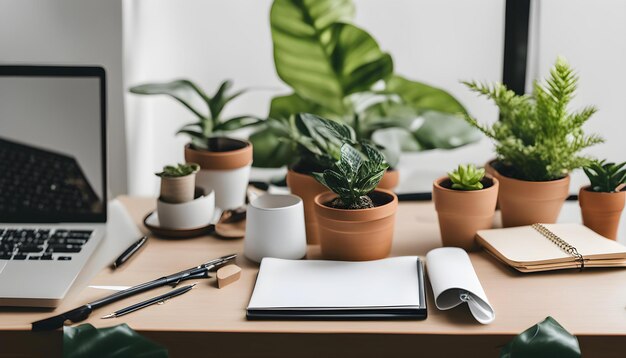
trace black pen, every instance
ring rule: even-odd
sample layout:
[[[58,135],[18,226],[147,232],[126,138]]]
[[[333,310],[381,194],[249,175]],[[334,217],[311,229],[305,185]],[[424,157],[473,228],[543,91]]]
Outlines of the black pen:
[[[117,268],[126,262],[132,256],[145,244],[149,236],[145,235],[129,247],[114,261],[112,265],[115,270]]]
[[[162,303],[166,300],[183,294],[191,290],[196,284],[196,283],[172,290],[162,295],[151,298],[147,300],[143,301],[106,315],[102,317],[102,319],[115,318],[119,317],[138,310],[152,305]]]

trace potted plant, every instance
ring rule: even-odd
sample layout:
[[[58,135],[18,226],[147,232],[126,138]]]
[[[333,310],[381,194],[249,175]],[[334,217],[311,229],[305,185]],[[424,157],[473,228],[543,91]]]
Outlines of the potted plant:
[[[623,190],[626,183],[626,169],[623,169],[626,164],[626,162],[618,164],[601,161],[594,161],[583,169],[590,181],[591,185],[582,187],[579,192],[579,202],[582,214],[583,224],[603,236],[613,240],[617,239],[618,228],[622,212],[626,202],[626,191]]]
[[[245,204],[245,199],[253,153],[252,144],[248,141],[225,137],[224,134],[230,131],[258,124],[263,120],[250,115],[239,116],[226,119],[222,119],[222,113],[226,105],[246,91],[229,92],[233,82],[225,80],[212,96],[207,95],[199,86],[188,80],[182,79],[164,83],[155,83],[136,86],[130,89],[131,93],[146,95],[155,95],[162,94],[170,96],[182,104],[198,117],[197,121],[183,126],[177,133],[188,135],[191,141],[184,147],[185,161],[198,163],[201,169],[197,176],[197,184],[207,192],[214,190],[216,197],[216,205],[223,210],[236,208]],[[195,104],[199,102],[204,102],[207,106],[206,110],[197,109]]]
[[[478,230],[488,229],[492,228],[498,190],[498,180],[485,175],[485,169],[478,169],[473,165],[459,165],[457,169],[446,176],[435,180],[433,184],[433,200],[437,213],[443,246],[454,246],[469,250],[476,249],[475,235]]]
[[[195,163],[188,163],[186,164],[180,164],[173,166],[165,166],[161,172],[155,174],[161,178],[160,195],[160,200],[169,203],[182,203],[194,200],[195,190],[196,173],[200,170],[200,166]]]
[[[534,90],[532,95],[517,95],[502,84],[488,85],[475,82],[464,82],[470,89],[493,100],[500,110],[500,119],[491,126],[480,124],[472,117],[466,116],[467,121],[494,141],[498,160],[492,164],[499,182],[498,202],[502,213],[502,221],[504,227],[527,225],[535,223],[555,223],[563,203],[569,194],[570,171],[588,163],[590,159],[579,154],[581,150],[603,141],[596,135],[585,135],[582,126],[597,110],[593,107],[588,107],[576,112],[570,112],[567,107],[575,92],[579,79],[566,61],[559,57],[544,85],[534,82]]]
[[[391,248],[398,200],[393,192],[376,188],[388,166],[379,150],[369,145],[364,145],[361,153],[348,143],[342,145],[339,160],[322,173],[313,173],[315,179],[332,191],[319,194],[315,197],[315,212],[319,226],[319,238],[323,257],[327,259],[357,261],[380,259],[388,256]]]
[[[329,120],[309,113],[301,113],[288,119],[268,119],[269,124],[279,133],[283,142],[289,144],[292,160],[289,165],[286,180],[291,192],[303,199],[307,236],[307,243],[316,245],[319,241],[317,236],[318,226],[314,210],[314,197],[328,189],[313,178],[312,173],[321,172],[333,166],[340,156],[340,149],[344,143],[349,143],[355,148],[360,148],[368,142],[357,140],[353,130],[349,125]]]

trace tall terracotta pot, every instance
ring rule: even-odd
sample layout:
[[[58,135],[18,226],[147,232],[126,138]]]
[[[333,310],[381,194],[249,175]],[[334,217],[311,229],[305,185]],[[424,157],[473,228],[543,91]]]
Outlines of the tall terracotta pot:
[[[590,190],[590,186],[585,186],[580,189],[579,194],[579,204],[582,212],[583,224],[599,234],[612,240],[616,240],[621,215],[626,203],[626,191],[611,193],[594,192]]]
[[[390,252],[393,239],[396,212],[398,204],[397,196],[393,192],[382,189],[377,189],[369,195],[378,206],[373,208],[352,210],[332,208],[326,204],[338,196],[330,191],[315,196],[315,212],[319,225],[319,236],[322,255],[325,259],[351,261],[362,261],[386,258]]]
[[[393,191],[397,186],[399,182],[399,171],[395,169],[389,169],[387,170],[386,170],[382,178],[377,187],[381,189],[383,189]]]
[[[329,190],[310,175],[299,173],[289,168],[286,178],[287,184],[292,194],[299,196],[303,201],[305,216],[306,235],[308,244],[319,244],[318,233],[318,226],[314,208],[314,198],[319,194]]]
[[[251,143],[247,141],[223,137],[209,138],[210,150],[196,150],[189,145],[185,145],[185,161],[199,163],[201,170],[197,173],[196,184],[204,189],[208,194],[212,189],[215,193],[216,206],[224,210],[237,208],[245,204],[246,194],[252,161],[253,149]]]
[[[528,181],[520,180],[508,177],[496,172],[496,178],[499,182],[498,202],[502,216],[502,223],[504,227],[531,225],[535,223],[555,223],[565,200],[569,194],[569,187],[570,179],[569,175],[560,179],[549,181]]]
[[[467,191],[451,189],[451,183],[449,177],[442,177],[433,182],[433,200],[437,213],[443,246],[459,247],[469,251],[477,249],[475,237],[477,231],[492,228],[499,186],[498,180],[487,175],[483,181],[484,189]]]

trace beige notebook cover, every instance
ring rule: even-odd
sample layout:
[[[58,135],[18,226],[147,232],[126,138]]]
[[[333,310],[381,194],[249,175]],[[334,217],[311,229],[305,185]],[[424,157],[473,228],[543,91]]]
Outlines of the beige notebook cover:
[[[481,246],[501,260],[521,271],[528,272],[580,267],[575,258],[566,252],[548,238],[531,226],[484,230],[477,231],[477,240]],[[603,237],[583,225],[582,224],[542,224],[545,228],[575,248],[584,257],[586,267],[605,267],[626,266],[626,247],[616,242]]]

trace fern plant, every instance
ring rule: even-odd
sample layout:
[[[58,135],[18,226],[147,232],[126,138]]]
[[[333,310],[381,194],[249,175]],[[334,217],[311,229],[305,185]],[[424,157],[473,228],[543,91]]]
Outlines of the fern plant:
[[[458,168],[447,174],[452,183],[452,189],[468,191],[477,190],[483,189],[482,179],[483,179],[486,171],[482,168],[478,169],[472,164],[467,165],[459,165]]]
[[[238,91],[233,93],[229,92],[232,87],[232,81],[227,80],[222,82],[214,94],[210,96],[194,82],[186,79],[181,79],[162,83],[152,83],[135,86],[129,89],[131,93],[143,95],[168,95],[179,102],[193,113],[199,120],[185,125],[175,134],[184,134],[190,137],[193,149],[211,150],[209,139],[220,135],[226,132],[262,123],[261,119],[251,115],[245,115],[222,119],[222,113],[227,104],[245,92],[245,90]],[[197,108],[197,104],[202,102],[206,105],[206,109]]]
[[[200,166],[195,163],[188,163],[186,164],[178,164],[174,166],[165,166],[162,172],[156,173],[157,176],[162,177],[183,177],[197,172],[200,170]]]
[[[388,167],[381,152],[377,149],[367,144],[363,146],[362,153],[349,144],[342,144],[340,151],[340,158],[331,168],[326,170],[322,173],[312,173],[316,180],[338,195],[338,198],[331,202],[332,207],[347,209],[361,209],[374,207],[374,204],[368,194],[374,190],[382,178],[385,171]]]
[[[602,192],[609,193],[616,192],[618,187],[623,184],[626,184],[626,169],[621,169],[626,166],[626,162],[618,164],[612,163],[608,163],[604,160],[600,161],[593,161],[583,169],[590,181],[591,185],[591,190],[595,192]]]
[[[575,93],[579,77],[565,60],[559,56],[544,84],[535,81],[532,95],[517,95],[502,84],[498,83],[491,85],[475,82],[464,82],[471,90],[494,101],[500,111],[500,120],[490,126],[482,124],[470,116],[466,116],[467,121],[495,142],[495,148],[499,161],[504,167],[504,174],[517,179],[532,181],[546,181],[562,178],[574,169],[587,165],[591,159],[579,154],[581,150],[604,141],[598,135],[585,135],[581,126],[596,112],[596,107],[588,106],[577,112],[568,111],[568,106]]]

